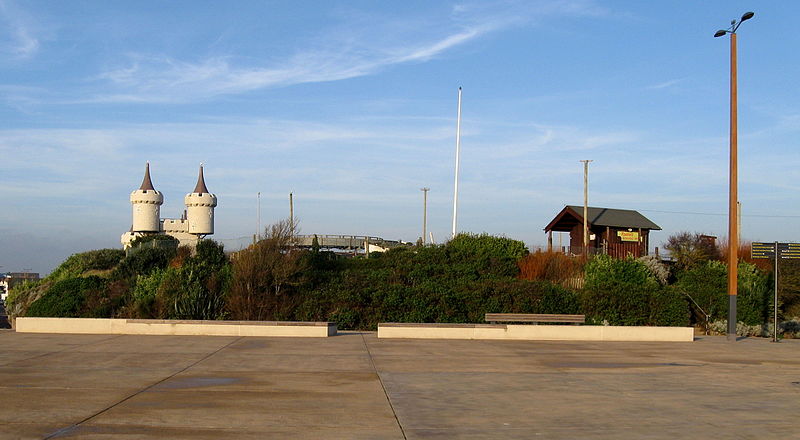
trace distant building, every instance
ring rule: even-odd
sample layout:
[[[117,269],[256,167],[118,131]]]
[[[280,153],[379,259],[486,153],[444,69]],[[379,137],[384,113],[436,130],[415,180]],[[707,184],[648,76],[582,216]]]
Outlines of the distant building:
[[[4,302],[11,289],[20,284],[26,281],[35,281],[40,279],[39,273],[25,272],[9,272],[11,273],[0,274],[0,297]]]
[[[146,166],[144,178],[140,188],[132,192],[130,196],[130,201],[132,205],[132,225],[130,230],[121,236],[121,242],[124,248],[128,249],[136,238],[158,234],[168,235],[178,239],[181,245],[194,246],[203,236],[214,234],[214,209],[217,205],[217,196],[209,192],[205,184],[202,164],[200,168],[197,183],[193,191],[185,196],[184,200],[186,207],[184,214],[180,219],[160,219],[160,208],[164,200],[162,193],[155,189],[150,178],[149,162]]]
[[[592,207],[588,207],[587,215],[589,235],[588,250],[589,254],[604,253],[620,259],[628,256],[639,257],[648,254],[649,244],[649,231],[662,229],[660,227],[635,210],[628,210]],[[544,229],[548,234],[548,247],[552,250],[552,232],[569,232],[570,236],[569,253],[578,254],[583,254],[583,206],[567,205]]]

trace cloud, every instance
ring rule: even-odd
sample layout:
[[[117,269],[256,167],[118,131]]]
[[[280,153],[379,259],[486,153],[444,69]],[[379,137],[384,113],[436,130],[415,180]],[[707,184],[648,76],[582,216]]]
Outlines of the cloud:
[[[452,48],[465,43],[489,31],[489,26],[456,32],[433,41],[412,45],[387,48],[368,48],[350,47],[310,50],[296,54],[287,60],[270,67],[239,67],[232,64],[230,57],[213,57],[192,63],[164,56],[152,56],[140,54],[129,54],[131,61],[128,66],[103,73],[97,77],[131,92],[94,97],[93,101],[108,102],[154,102],[187,101],[266,88],[287,86],[297,84],[336,81],[368,75],[392,65],[429,60]]]
[[[345,22],[324,30],[311,43],[289,56],[266,65],[250,65],[233,55],[216,55],[194,60],[186,60],[165,54],[128,53],[125,65],[102,72],[94,79],[106,82],[118,92],[103,93],[88,99],[93,102],[117,102],[142,103],[187,102],[269,88],[344,80],[374,74],[395,65],[426,62],[491,33],[516,26],[527,25],[546,15],[596,15],[603,12],[588,1],[563,1],[552,4],[545,2],[537,8],[527,3],[496,2],[490,7],[480,4],[464,4],[455,6],[447,18],[426,17],[422,19],[382,18],[359,19],[357,25]]]
[[[4,54],[16,59],[24,60],[33,57],[39,49],[40,45],[39,41],[33,34],[29,23],[30,19],[22,12],[16,9],[10,2],[4,1],[0,1],[0,54]]]
[[[673,86],[685,80],[681,78],[682,79],[675,79],[648,86],[647,85],[646,89],[651,90],[655,90],[668,88]]]

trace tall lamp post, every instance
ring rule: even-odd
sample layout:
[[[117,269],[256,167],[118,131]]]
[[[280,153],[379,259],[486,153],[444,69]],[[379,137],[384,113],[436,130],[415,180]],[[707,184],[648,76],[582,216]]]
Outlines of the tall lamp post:
[[[738,20],[732,20],[730,28],[717,31],[713,37],[720,37],[730,34],[730,159],[729,192],[728,256],[728,288],[729,308],[727,337],[729,341],[735,341],[737,317],[736,310],[738,285],[737,287],[739,235],[737,217],[738,194],[737,109],[737,67],[736,32],[741,23],[754,17],[754,12],[747,12]]]

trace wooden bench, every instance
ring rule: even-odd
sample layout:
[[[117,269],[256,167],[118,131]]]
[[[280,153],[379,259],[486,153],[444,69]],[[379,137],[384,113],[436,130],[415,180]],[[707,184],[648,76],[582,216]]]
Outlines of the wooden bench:
[[[501,313],[485,313],[485,321],[493,323],[500,322],[530,322],[535,324],[540,322],[553,323],[564,323],[581,324],[585,323],[585,315],[546,314],[523,314]]]

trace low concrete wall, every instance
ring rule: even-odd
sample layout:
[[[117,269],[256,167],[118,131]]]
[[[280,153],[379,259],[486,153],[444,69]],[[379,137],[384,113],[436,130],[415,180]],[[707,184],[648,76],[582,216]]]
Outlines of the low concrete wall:
[[[378,327],[378,338],[450,339],[526,340],[581,341],[639,341],[690,342],[694,340],[694,329],[689,327],[648,327],[626,326],[586,326],[564,325],[513,325],[491,324],[441,324],[419,323],[380,323]]]
[[[336,323],[322,322],[241,321],[160,320],[130,319],[61,318],[44,318],[18,317],[15,323],[15,331],[23,333],[66,333],[91,334],[171,335],[239,336],[323,337],[334,336],[338,333]]]

